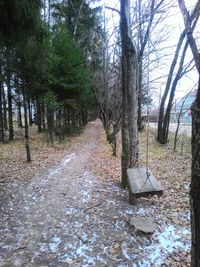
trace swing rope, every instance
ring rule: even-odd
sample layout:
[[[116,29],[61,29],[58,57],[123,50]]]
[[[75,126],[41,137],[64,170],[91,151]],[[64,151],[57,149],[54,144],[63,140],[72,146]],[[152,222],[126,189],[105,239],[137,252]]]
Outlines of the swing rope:
[[[141,191],[145,185],[147,181],[148,180],[151,184],[153,186],[151,181],[150,178],[151,175],[149,171],[149,134],[150,130],[149,119],[149,108],[150,110],[149,105],[149,53],[148,55],[148,60],[147,65],[148,63],[147,72],[148,70],[147,77],[147,112],[146,110],[147,114],[147,131],[146,148],[146,165],[145,163],[146,171],[146,177],[144,182],[142,186],[139,191],[140,193]],[[148,43],[148,53],[149,51],[149,41]]]

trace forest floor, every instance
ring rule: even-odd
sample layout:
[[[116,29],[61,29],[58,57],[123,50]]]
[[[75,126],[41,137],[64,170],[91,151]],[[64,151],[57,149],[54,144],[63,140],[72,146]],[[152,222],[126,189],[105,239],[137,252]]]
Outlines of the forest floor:
[[[182,155],[172,153],[171,148],[159,146],[154,140],[154,134],[150,135],[150,158],[149,162],[151,170],[161,183],[164,189],[164,195],[160,197],[139,198],[137,207],[128,204],[128,192],[120,187],[120,157],[112,157],[110,145],[107,144],[101,123],[97,120],[89,123],[83,133],[67,139],[64,144],[56,143],[53,149],[44,144],[44,135],[33,133],[31,137],[33,160],[30,164],[25,163],[24,149],[22,140],[15,141],[9,144],[0,145],[1,154],[0,161],[0,267],[7,267],[30,267],[95,266],[125,267],[132,266],[138,267],[179,266],[190,266],[190,218],[189,207],[190,155],[186,153]],[[155,233],[151,235],[147,235],[136,233],[130,223],[130,219],[136,215],[153,218],[157,226]],[[145,134],[140,141],[141,163],[145,158]]]

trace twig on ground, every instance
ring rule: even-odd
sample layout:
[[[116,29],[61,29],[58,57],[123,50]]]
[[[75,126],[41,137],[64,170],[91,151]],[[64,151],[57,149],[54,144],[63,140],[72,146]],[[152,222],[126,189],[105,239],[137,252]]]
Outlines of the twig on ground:
[[[88,210],[98,206],[102,205],[103,202],[90,206],[83,210],[83,212],[89,211]]]

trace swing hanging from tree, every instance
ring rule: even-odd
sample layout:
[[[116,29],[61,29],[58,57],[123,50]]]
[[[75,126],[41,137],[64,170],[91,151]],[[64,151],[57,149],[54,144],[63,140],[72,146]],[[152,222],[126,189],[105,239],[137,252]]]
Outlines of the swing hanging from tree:
[[[145,197],[149,195],[161,195],[163,194],[163,190],[159,181],[158,182],[152,173],[149,169],[148,163],[149,145],[149,119],[148,117],[147,139],[146,160],[146,166],[138,166],[127,170],[128,177],[129,191],[129,200],[130,204],[136,204],[136,198],[143,197]],[[148,112],[147,115],[149,117]]]
[[[127,171],[129,190],[129,200],[130,204],[136,204],[136,198],[143,197],[145,197],[149,195],[161,195],[163,194],[163,190],[159,181],[158,182],[152,173],[149,169],[148,159],[149,157],[149,100],[148,102],[149,96],[149,73],[147,76],[148,81],[147,82],[147,131],[146,152],[146,166],[138,166],[131,168],[130,167]]]

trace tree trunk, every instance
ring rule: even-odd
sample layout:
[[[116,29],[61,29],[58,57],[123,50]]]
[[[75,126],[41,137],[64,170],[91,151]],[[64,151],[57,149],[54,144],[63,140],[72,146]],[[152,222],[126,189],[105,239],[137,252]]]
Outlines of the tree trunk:
[[[0,82],[0,142],[4,143],[4,131],[3,116],[2,101],[2,92],[3,84],[4,83]]]
[[[17,103],[18,116],[17,114],[18,118],[17,119],[18,121],[18,127],[21,128],[23,127],[22,122],[21,106],[20,98]]]
[[[184,0],[178,0],[179,6],[182,13],[186,32],[187,34],[187,39],[191,49],[195,63],[199,78],[198,89],[196,99],[192,107],[192,166],[190,198],[191,208],[191,225],[192,237],[191,260],[191,267],[200,267],[200,57],[199,50],[197,46],[196,40],[194,39],[193,32],[194,27],[191,26],[192,16],[197,20],[199,18],[200,0],[197,1],[194,9],[193,10],[193,14],[190,15],[185,5]]]
[[[12,98],[11,83],[11,79],[10,64],[10,60],[8,55],[7,59],[6,74],[7,96],[8,96],[8,118],[9,134],[9,139],[10,141],[13,140],[14,136],[13,125],[12,103]]]
[[[31,101],[29,97],[28,99],[28,113],[29,121],[29,125],[32,126],[32,110]]]
[[[136,51],[131,39],[130,22],[130,0],[121,0],[121,28],[122,50],[122,156],[121,160],[122,170],[122,184],[124,187],[128,186],[127,175],[127,168],[133,167],[137,165],[138,155],[138,128],[137,124],[138,110],[138,98],[136,86],[137,80],[137,58]]]
[[[4,130],[7,131],[8,129],[7,113],[7,105],[5,93],[4,86],[2,83],[2,94],[3,108],[3,120]]]
[[[138,130],[141,131],[142,131],[143,127],[142,126],[142,60],[139,61],[138,72]]]
[[[26,150],[27,162],[31,162],[30,143],[29,145],[29,133],[28,116],[27,107],[25,91],[24,84],[24,83],[23,81],[22,88],[23,99],[24,113],[24,123],[25,127],[24,130],[25,136],[24,134],[25,138],[25,146]]]
[[[53,115],[54,115],[52,110],[50,110],[52,109],[47,107],[47,119],[48,135],[48,139],[52,147],[53,147]]]
[[[176,49],[173,60],[171,64],[169,72],[165,89],[164,93],[161,100],[159,114],[158,124],[157,137],[157,141],[162,144],[164,144],[164,140],[163,125],[164,114],[165,104],[170,88],[173,76],[173,75],[178,58],[180,50],[181,47],[185,37],[185,31],[183,31],[181,35],[177,44]]]
[[[67,108],[67,123],[70,124],[71,112],[70,108]]]
[[[57,128],[61,128],[62,119],[61,121],[62,117],[62,111],[60,108],[57,112],[56,117],[57,122],[56,125]]]
[[[41,108],[41,112],[42,114],[41,118],[42,116],[42,130],[45,131],[46,129],[45,116],[45,106],[42,102]]]
[[[88,109],[86,107],[85,112],[85,123],[88,124]]]
[[[64,106],[63,115],[63,124],[65,128],[67,124],[67,111],[66,106]]]
[[[191,266],[194,267],[199,267],[200,265],[200,78],[199,80],[199,84],[198,93],[199,95],[194,103],[192,107],[192,177],[190,194],[191,212],[191,219],[192,239],[192,249],[191,256],[192,262]]]
[[[180,79],[182,74],[184,61],[186,53],[188,46],[188,42],[186,42],[182,53],[180,62],[178,70],[176,75],[173,81],[173,82],[172,86],[168,103],[164,117],[163,121],[163,125],[162,129],[163,133],[163,144],[165,144],[168,142],[168,138],[170,118],[171,111],[173,103],[175,92],[178,82]]]
[[[36,118],[38,129],[38,133],[41,133],[42,132],[42,128],[41,124],[42,126],[41,113],[41,107],[39,99],[38,98],[36,103],[37,107],[37,120]]]

